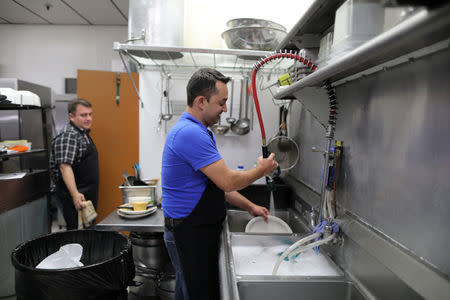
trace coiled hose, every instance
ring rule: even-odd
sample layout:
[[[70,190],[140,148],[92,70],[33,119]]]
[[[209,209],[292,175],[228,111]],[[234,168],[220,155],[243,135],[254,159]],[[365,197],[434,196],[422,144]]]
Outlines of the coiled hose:
[[[272,54],[260,59],[254,66],[252,74],[252,91],[253,97],[261,132],[262,144],[262,153],[264,158],[268,158],[269,154],[264,126],[258,99],[256,85],[256,75],[260,68],[274,60],[285,58],[296,60],[303,64],[313,71],[317,70],[317,66],[306,58],[300,55],[296,52],[289,52],[280,50],[280,51]],[[330,81],[324,82],[324,87],[327,91],[329,100],[329,119],[328,121],[329,127],[327,131],[327,138],[333,138],[337,118],[336,118],[338,106],[334,87],[332,87]],[[271,185],[268,189],[273,189],[273,183],[270,177],[266,177],[267,183]],[[325,151],[329,152],[330,148]]]
[[[261,113],[257,94],[256,83],[256,75],[260,68],[266,64],[274,60],[285,58],[293,59],[302,63],[313,71],[317,69],[317,66],[311,62],[306,58],[301,56],[296,52],[292,53],[291,50],[288,54],[287,50],[281,51],[268,55],[264,58],[261,58],[254,66],[252,74],[252,92],[259,123],[261,132],[263,157],[267,158],[269,154],[267,147],[265,130]]]

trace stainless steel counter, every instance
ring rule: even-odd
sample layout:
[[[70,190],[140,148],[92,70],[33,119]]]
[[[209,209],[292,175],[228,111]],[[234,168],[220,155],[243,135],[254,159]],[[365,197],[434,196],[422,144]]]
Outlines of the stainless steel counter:
[[[96,229],[103,230],[120,230],[124,231],[147,232],[164,232],[164,218],[162,209],[158,208],[156,212],[148,216],[142,218],[136,219],[125,219],[121,217],[117,214],[117,210],[115,210],[104,219],[96,225]]]

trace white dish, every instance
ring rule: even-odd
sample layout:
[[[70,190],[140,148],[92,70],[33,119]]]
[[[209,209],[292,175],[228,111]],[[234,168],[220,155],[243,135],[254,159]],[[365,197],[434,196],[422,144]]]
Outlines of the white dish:
[[[293,233],[291,229],[288,224],[279,218],[274,216],[268,216],[268,222],[265,221],[263,217],[259,216],[260,217],[256,217],[249,221],[245,229],[245,232],[250,233]]]
[[[125,210],[119,209],[117,211],[117,213],[120,217],[128,219],[135,219],[150,215],[157,211],[157,207],[155,206],[143,211],[134,212],[140,214],[127,214],[122,212]]]
[[[133,206],[125,206],[130,208],[120,208],[117,210],[124,214],[131,215],[136,215],[145,214],[150,211],[154,209],[157,206],[152,206],[146,209],[147,210],[134,211],[132,207]]]

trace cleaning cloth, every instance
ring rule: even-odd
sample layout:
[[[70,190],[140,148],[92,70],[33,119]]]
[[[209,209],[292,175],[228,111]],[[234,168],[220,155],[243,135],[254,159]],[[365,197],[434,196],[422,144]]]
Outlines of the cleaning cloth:
[[[325,227],[328,223],[328,221],[327,220],[323,220],[314,228],[313,233],[315,233],[319,232],[323,234],[325,229]],[[332,233],[335,233],[339,231],[339,226],[335,222],[331,222],[332,229]],[[319,246],[314,247],[314,248],[317,254],[319,253]],[[315,241],[318,241],[322,239],[322,235],[315,239]]]

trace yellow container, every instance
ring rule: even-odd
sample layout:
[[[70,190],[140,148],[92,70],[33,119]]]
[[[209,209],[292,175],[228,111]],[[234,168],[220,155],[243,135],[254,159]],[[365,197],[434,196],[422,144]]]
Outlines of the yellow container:
[[[141,211],[146,210],[148,202],[132,202],[134,212],[135,211]]]

